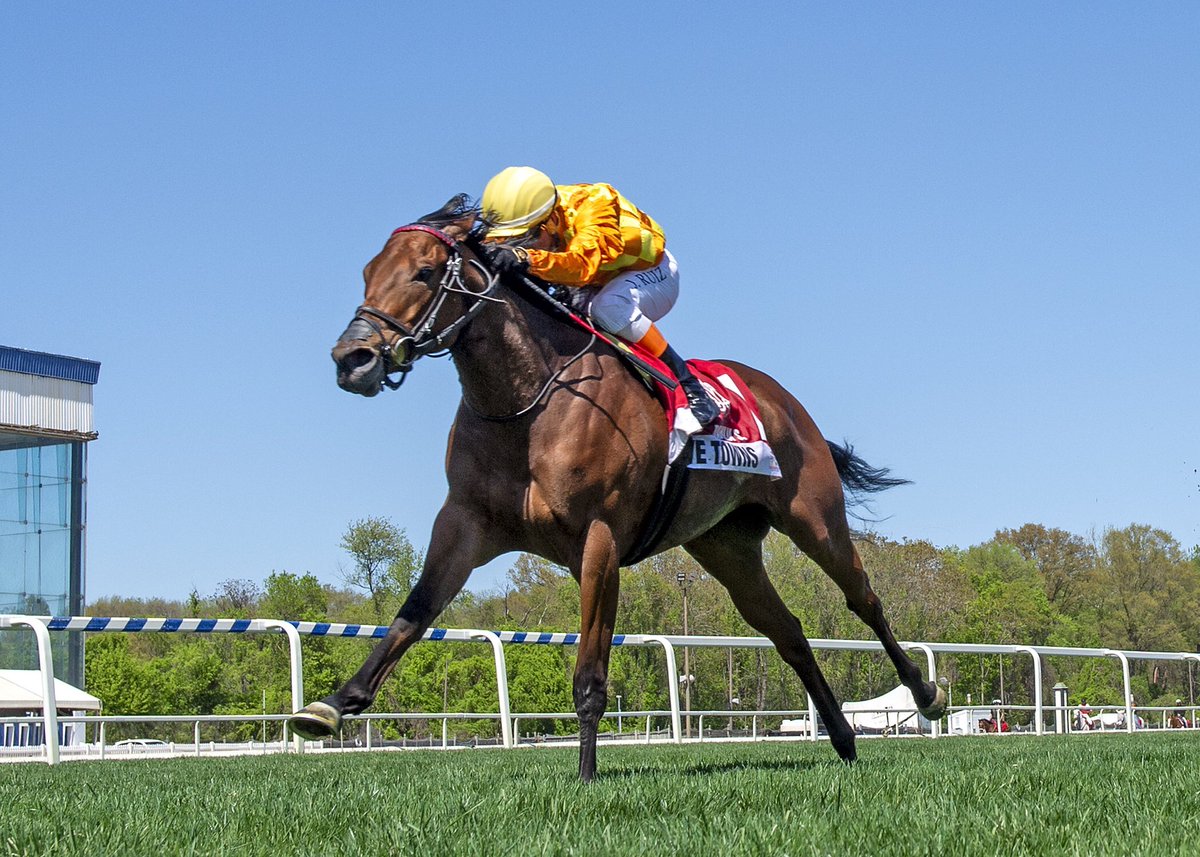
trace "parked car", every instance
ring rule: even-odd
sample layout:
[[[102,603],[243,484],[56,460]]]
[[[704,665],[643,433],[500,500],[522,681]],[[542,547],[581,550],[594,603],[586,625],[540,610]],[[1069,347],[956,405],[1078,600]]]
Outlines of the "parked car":
[[[135,738],[133,739],[125,739],[118,741],[113,745],[116,748],[131,747],[145,747],[149,748],[162,747],[168,747],[169,743],[158,739]]]

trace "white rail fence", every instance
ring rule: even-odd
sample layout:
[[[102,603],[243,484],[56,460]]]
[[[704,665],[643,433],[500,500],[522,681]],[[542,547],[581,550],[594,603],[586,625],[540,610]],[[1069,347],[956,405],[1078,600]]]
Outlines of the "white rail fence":
[[[380,638],[386,635],[387,626],[300,622],[271,619],[170,619],[59,617],[0,615],[0,630],[27,627],[35,633],[43,691],[44,759],[52,766],[60,761],[59,722],[54,689],[54,669],[49,636],[51,631],[151,633],[248,634],[283,633],[288,640],[293,710],[304,705],[301,637]],[[1134,651],[1088,648],[918,642],[901,642],[902,649],[925,655],[928,680],[937,682],[937,656],[953,654],[1000,655],[1027,655],[1032,661],[1034,684],[1033,706],[1001,706],[1007,710],[1032,710],[1036,735],[1044,734],[1046,711],[1052,711],[1065,723],[1072,708],[1064,704],[1044,705],[1043,666],[1044,657],[1107,658],[1118,660],[1122,670],[1124,731],[1133,732],[1137,721],[1131,687],[1130,662],[1138,660],[1200,662],[1200,653]],[[498,691],[498,712],[487,714],[364,714],[351,719],[369,720],[373,718],[443,720],[443,730],[450,719],[498,719],[503,747],[515,747],[515,726],[520,720],[573,718],[573,713],[512,713],[504,648],[505,644],[577,646],[579,634],[468,629],[429,629],[421,639],[428,641],[487,642],[493,653]],[[665,655],[669,707],[667,711],[607,712],[606,718],[647,717],[646,738],[650,740],[650,719],[658,715],[670,717],[669,741],[682,743],[682,715],[701,716],[700,737],[703,741],[703,717],[752,717],[755,736],[760,716],[807,713],[807,739],[817,740],[817,717],[810,698],[808,712],[681,711],[676,648],[774,648],[769,639],[753,637],[653,635],[614,635],[613,646],[660,647]],[[195,723],[198,737],[200,722],[239,720],[283,723],[282,746],[288,744],[286,715],[212,717],[183,715],[167,718],[139,717],[63,717],[62,721],[92,723],[165,721]],[[877,641],[810,639],[813,649],[837,651],[882,652],[884,647]],[[290,741],[295,752],[303,752],[306,744],[296,735]],[[931,738],[940,735],[940,722],[932,723]],[[8,718],[4,720],[27,722],[31,718]]]

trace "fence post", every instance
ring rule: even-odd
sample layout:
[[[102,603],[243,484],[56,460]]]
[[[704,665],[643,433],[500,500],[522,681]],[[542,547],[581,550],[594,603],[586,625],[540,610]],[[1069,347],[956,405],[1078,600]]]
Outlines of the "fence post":
[[[671,726],[673,742],[677,744],[682,743],[681,711],[679,696],[679,676],[673,646],[663,635],[643,635],[644,640],[657,643],[663,647],[666,658],[668,677],[667,681],[671,712]]]
[[[1116,658],[1120,661],[1122,668],[1124,692],[1124,701],[1126,713],[1126,731],[1130,733],[1134,732],[1135,722],[1133,710],[1130,669],[1128,658],[1124,652],[1107,648],[1103,653]]]
[[[256,621],[262,629],[274,628],[283,632],[288,638],[293,712],[300,711],[304,706],[304,700],[302,654],[299,634],[295,625],[289,622],[278,620],[266,619]],[[296,734],[293,739],[294,747],[297,753],[302,754],[304,749],[304,739]],[[288,729],[285,724],[285,736]]]
[[[1052,691],[1054,697],[1055,719],[1055,734],[1066,734],[1070,732],[1070,720],[1068,704],[1068,695],[1069,689],[1063,682],[1057,682]]]
[[[1034,695],[1036,735],[1044,735],[1043,683],[1042,678],[1042,668],[1040,655],[1034,648],[1027,646],[1017,646],[1016,648],[1031,655],[1034,669]]]
[[[36,639],[42,684],[44,742],[48,764],[57,765],[60,759],[60,754],[54,669],[53,660],[48,628],[44,619],[30,616],[8,616],[0,618],[0,629],[8,628],[14,625],[23,625],[33,629]]]
[[[501,721],[502,743],[505,748],[510,748],[514,746],[511,713],[505,656],[502,642],[496,633],[489,631],[470,629],[467,633],[488,641],[491,645],[493,650],[498,688],[499,713]]]
[[[906,642],[901,644],[906,650],[911,649],[915,649],[924,652],[927,660],[928,676],[928,681],[937,686],[937,674],[935,658],[932,649],[927,645],[923,643],[916,643]],[[936,721],[930,721],[931,729],[930,738],[937,738],[940,733],[940,719]]]

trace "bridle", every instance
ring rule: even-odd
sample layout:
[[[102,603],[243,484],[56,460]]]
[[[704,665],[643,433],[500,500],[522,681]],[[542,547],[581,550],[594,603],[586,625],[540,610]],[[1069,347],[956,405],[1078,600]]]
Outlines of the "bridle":
[[[399,389],[416,360],[423,356],[436,358],[449,355],[455,335],[490,303],[505,303],[502,298],[494,297],[500,278],[473,257],[465,260],[483,275],[486,286],[480,293],[466,287],[462,272],[464,259],[460,243],[444,232],[428,225],[418,223],[401,227],[393,231],[392,236],[404,232],[424,232],[436,238],[449,248],[450,253],[445,272],[433,296],[411,327],[388,313],[364,303],[356,310],[351,326],[357,321],[369,327],[379,338],[378,352],[386,368],[381,384],[393,390]],[[528,405],[508,414],[496,415],[482,413],[463,396],[463,403],[480,418],[494,422],[508,422],[525,416],[539,404],[568,369],[588,352],[598,337],[593,330],[587,344],[549,376],[544,385]],[[475,298],[456,319],[434,333],[437,317],[446,300],[453,293]],[[384,328],[400,335],[389,345]],[[394,380],[391,376],[399,373],[399,378]]]
[[[503,303],[502,299],[494,297],[499,279],[475,258],[466,259],[483,275],[486,286],[481,293],[467,288],[462,272],[464,259],[459,242],[441,230],[424,224],[411,224],[394,230],[392,236],[406,232],[423,232],[431,235],[447,246],[450,252],[443,276],[430,300],[412,326],[375,307],[364,303],[356,310],[353,321],[361,321],[378,335],[380,343],[378,350],[386,368],[382,383],[390,389],[396,390],[401,386],[416,360],[423,356],[440,357],[447,355],[454,336],[489,303]],[[435,332],[438,315],[452,293],[474,298],[456,319]],[[384,333],[384,327],[400,336],[390,345]]]

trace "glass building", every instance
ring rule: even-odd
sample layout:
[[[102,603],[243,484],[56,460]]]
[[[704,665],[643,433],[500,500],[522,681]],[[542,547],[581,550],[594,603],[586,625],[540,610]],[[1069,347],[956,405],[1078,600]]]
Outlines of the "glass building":
[[[97,437],[92,418],[92,388],[98,380],[99,364],[93,361],[0,346],[0,614],[53,615],[80,615],[84,608],[86,501],[86,444]],[[73,685],[83,686],[83,634],[53,634],[56,674]],[[0,634],[0,668],[31,669],[38,667],[33,633],[8,629]]]

